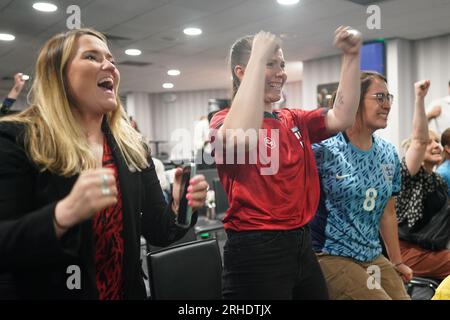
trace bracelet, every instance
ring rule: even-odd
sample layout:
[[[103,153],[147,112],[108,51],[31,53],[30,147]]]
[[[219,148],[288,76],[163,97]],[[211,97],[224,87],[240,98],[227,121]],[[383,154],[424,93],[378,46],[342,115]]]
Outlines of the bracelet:
[[[394,265],[395,268],[399,266],[400,265],[405,264],[402,262],[395,264]]]

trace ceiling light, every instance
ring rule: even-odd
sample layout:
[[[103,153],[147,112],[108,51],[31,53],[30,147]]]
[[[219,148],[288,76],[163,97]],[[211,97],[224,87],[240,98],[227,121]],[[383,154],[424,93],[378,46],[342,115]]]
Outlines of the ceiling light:
[[[51,3],[45,2],[35,2],[32,7],[36,10],[43,12],[53,12],[57,10],[57,6]]]
[[[180,75],[181,71],[180,73],[180,70],[174,69],[170,69],[172,70],[168,70],[167,73],[168,75],[172,76],[176,76]]]
[[[0,40],[5,41],[11,41],[15,39],[15,36],[10,34],[0,33]]]
[[[170,89],[174,87],[174,84],[172,83],[163,83],[162,87],[166,89]]]
[[[278,3],[282,5],[293,5],[298,3],[300,1],[298,0],[277,0]]]
[[[192,27],[188,28],[186,28],[182,31],[187,35],[194,36],[202,34],[202,30],[198,28]]]
[[[132,56],[137,56],[141,55],[142,51],[138,49],[127,49],[126,51],[125,49],[125,54]]]

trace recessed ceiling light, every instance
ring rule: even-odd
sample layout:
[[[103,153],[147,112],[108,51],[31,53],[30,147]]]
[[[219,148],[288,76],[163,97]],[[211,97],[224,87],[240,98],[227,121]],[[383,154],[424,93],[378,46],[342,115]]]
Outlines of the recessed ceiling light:
[[[162,87],[166,89],[170,89],[174,87],[174,84],[172,83],[163,83]]]
[[[278,3],[282,5],[293,5],[298,3],[300,1],[298,0],[277,0]]]
[[[182,31],[187,35],[194,36],[202,34],[202,30],[198,28],[192,27],[188,27],[190,28],[186,28]]]
[[[137,56],[141,55],[142,51],[138,49],[127,49],[126,51],[125,49],[125,54],[133,56]]]
[[[36,10],[43,12],[53,12],[57,10],[57,6],[51,3],[45,2],[35,2],[32,7]]]
[[[170,69],[172,70],[168,70],[167,73],[168,75],[172,76],[176,76],[180,75],[181,71],[180,73],[180,70],[174,69]]]
[[[5,41],[11,41],[15,39],[15,36],[11,34],[0,33],[0,40]]]

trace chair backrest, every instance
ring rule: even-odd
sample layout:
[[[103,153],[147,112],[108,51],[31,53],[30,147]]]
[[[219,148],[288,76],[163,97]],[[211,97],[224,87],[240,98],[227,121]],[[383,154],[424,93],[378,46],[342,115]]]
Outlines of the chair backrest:
[[[213,179],[213,186],[215,194],[216,214],[219,215],[225,212],[229,207],[228,198],[227,200],[227,195],[223,187],[218,178],[214,178],[216,179]]]
[[[194,227],[192,227],[187,230],[185,235],[183,237],[167,246],[164,247],[156,246],[148,244],[147,247],[148,252],[151,252],[158,251],[165,248],[176,246],[176,245],[197,240],[197,238],[196,233]]]
[[[149,253],[147,257],[149,269],[150,294],[152,299],[157,300],[216,300],[221,299],[221,285],[222,263],[219,248],[216,239],[207,239],[209,240],[196,241],[185,243],[172,247]]]

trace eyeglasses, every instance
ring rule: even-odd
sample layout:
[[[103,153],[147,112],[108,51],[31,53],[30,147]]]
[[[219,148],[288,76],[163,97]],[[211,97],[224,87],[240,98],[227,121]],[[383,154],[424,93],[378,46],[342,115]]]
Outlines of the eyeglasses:
[[[370,97],[374,97],[377,101],[379,105],[382,105],[387,101],[390,106],[393,102],[394,97],[393,94],[387,93],[389,94],[381,93],[376,93],[371,95],[370,96]]]

